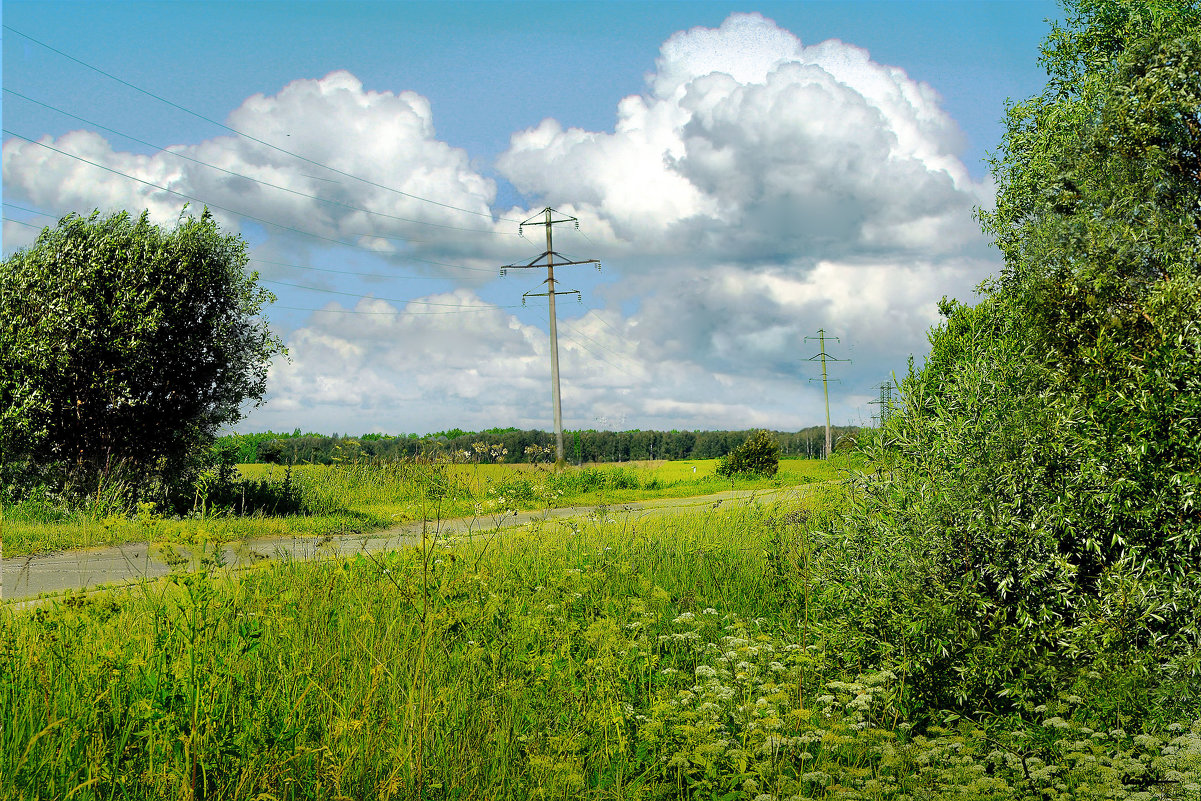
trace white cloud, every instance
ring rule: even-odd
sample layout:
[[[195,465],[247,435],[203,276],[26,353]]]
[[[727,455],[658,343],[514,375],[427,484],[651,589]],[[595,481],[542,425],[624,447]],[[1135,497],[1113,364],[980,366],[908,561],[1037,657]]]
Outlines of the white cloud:
[[[820,373],[808,359],[818,344],[804,340],[820,328],[842,339],[830,351],[855,361],[831,369],[844,380],[836,394],[863,400],[913,353],[921,357],[943,293],[966,299],[996,265],[970,211],[991,202],[992,185],[973,181],[959,158],[963,136],[932,88],[909,79],[902,70],[872,62],[866,50],[833,40],[810,46],[760,16],[735,14],[717,29],[698,28],[676,34],[664,44],[645,94],[620,101],[613,132],[564,131],[553,119],[516,135],[497,166],[518,187],[613,232],[599,246],[621,274],[621,285],[605,291],[610,301],[638,298],[638,309],[626,322],[640,359],[659,368],[668,361],[696,368],[680,373],[672,401],[659,401],[655,407],[714,411],[695,399],[716,396],[749,403],[752,410],[787,417],[786,405],[765,388],[795,393]],[[730,404],[724,418],[756,415]],[[851,409],[835,400],[835,408],[848,419]],[[724,393],[727,380],[742,394]]]
[[[278,224],[264,226],[267,233],[302,248],[328,247],[332,238],[379,254],[479,258],[500,244],[492,240],[515,238],[465,233],[462,229],[496,231],[489,207],[496,193],[495,183],[473,170],[466,152],[436,139],[429,101],[415,92],[368,92],[352,74],[338,70],[319,80],[304,79],[291,82],[275,95],[253,95],[229,115],[228,124],[252,137],[304,156],[305,162],[246,137],[222,136],[193,145],[176,145],[150,156],[120,152],[96,132],[78,131],[33,143],[11,138],[2,149],[5,193],[52,210],[149,210],[156,223],[173,223],[187,196],[212,205],[219,222],[238,229],[243,215]],[[132,180],[41,146],[46,145],[138,179]],[[344,174],[368,178],[370,184]],[[288,228],[317,235],[310,238]]]
[[[726,260],[740,258],[756,269],[766,259],[807,258],[899,251],[945,253],[976,244],[980,236],[968,213],[983,195],[957,157],[963,136],[930,87],[910,80],[901,70],[874,64],[864,50],[834,40],[805,48],[797,38],[759,15],[735,14],[716,30],[699,28],[673,35],[663,46],[645,96],[628,96],[619,104],[613,133],[563,129],[554,119],[513,135],[510,149],[498,159],[499,170],[521,190],[609,223],[628,252],[676,252],[690,244]]]
[[[810,337],[820,328],[841,339],[830,352],[855,361],[830,368],[843,381],[832,399],[835,421],[853,420],[874,386],[926,348],[925,335],[943,293],[966,299],[994,265],[970,209],[991,203],[992,185],[973,181],[959,159],[962,136],[933,89],[871,59],[865,50],[834,40],[809,46],[759,15],[735,14],[717,29],[693,28],[665,41],[644,92],[619,102],[612,131],[585,131],[550,120],[515,134],[496,168],[535,204],[503,215],[524,220],[544,203],[579,217],[590,244],[573,241],[585,257],[602,257],[617,280],[601,287],[606,309],[560,323],[564,412],[568,427],[594,426],[599,417],[643,428],[796,427],[814,424],[824,416]],[[250,426],[334,431],[415,431],[507,425],[550,427],[548,347],[544,321],[531,324],[480,299],[490,275],[429,266],[421,268],[453,280],[460,289],[420,299],[464,308],[364,299],[351,308],[331,304],[285,335],[294,360],[273,366],[267,406],[253,413]],[[99,134],[81,131],[44,142],[163,186],[330,238],[357,242],[359,260],[418,258],[477,267],[529,259],[541,248],[512,236],[516,226],[413,199],[308,165],[243,138],[225,136],[171,149],[244,175],[345,204],[336,205],[269,188],[160,153],[148,156],[117,151]],[[415,91],[369,92],[348,72],[335,72],[319,80],[295,80],[274,95],[251,96],[229,116],[230,125],[336,168],[441,203],[489,214],[497,187],[472,167],[467,154],[437,139],[430,103]],[[48,208],[147,208],[162,222],[177,215],[181,200],[14,139],[3,145],[5,193]],[[255,255],[295,262],[329,244],[269,228]],[[346,290],[345,278],[323,273],[305,280]],[[509,236],[468,234],[452,227],[492,229]],[[377,288],[382,297],[402,296],[394,283]],[[396,216],[454,227],[417,226]]]
[[[427,297],[402,308],[379,300],[362,300],[350,310],[334,303],[287,337],[291,360],[278,359],[272,369],[267,404],[252,417],[256,427],[282,430],[297,427],[328,431],[426,431],[455,426],[483,428],[501,425],[548,429],[551,418],[547,334],[464,290]],[[687,358],[665,358],[640,352],[629,337],[633,324],[603,312],[560,322],[560,347],[565,426],[573,428],[621,425],[652,427],[739,428],[754,425],[796,428],[811,422],[801,413],[795,388],[779,376],[722,376]],[[450,314],[434,313],[423,302],[459,305],[467,309]],[[801,397],[813,397],[814,390],[805,386]]]

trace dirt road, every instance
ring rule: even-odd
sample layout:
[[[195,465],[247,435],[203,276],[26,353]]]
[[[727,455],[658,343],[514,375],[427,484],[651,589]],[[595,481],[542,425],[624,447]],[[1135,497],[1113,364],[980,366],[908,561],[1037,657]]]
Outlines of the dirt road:
[[[591,516],[602,511],[613,517],[655,515],[712,509],[722,504],[740,504],[804,496],[815,484],[774,490],[739,490],[686,498],[657,499],[606,506],[581,506],[428,522],[416,521],[373,533],[328,538],[306,537],[251,539],[223,544],[221,563],[234,570],[271,558],[323,558],[398,548],[417,542],[424,524],[428,531],[448,537],[522,526],[532,521]],[[22,607],[40,596],[73,591],[86,591],[132,584],[169,575],[172,549],[159,543],[137,543],[3,559],[3,602]],[[197,556],[183,547],[176,547],[177,557],[195,563]]]

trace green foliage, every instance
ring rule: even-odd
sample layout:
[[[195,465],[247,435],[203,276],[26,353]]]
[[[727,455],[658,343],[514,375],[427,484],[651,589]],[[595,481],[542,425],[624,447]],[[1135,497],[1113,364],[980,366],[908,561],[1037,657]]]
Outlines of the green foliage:
[[[262,400],[268,362],[282,347],[258,315],[271,296],[245,273],[245,242],[221,232],[207,210],[199,218],[183,217],[170,232],[150,224],[146,213],[135,221],[123,212],[108,217],[71,215],[41,233],[35,244],[7,258],[0,269],[0,478],[4,483],[94,486],[100,477],[117,469],[136,491],[158,481],[179,487],[205,463],[208,449],[220,427],[238,420],[243,403]]]
[[[107,478],[92,495],[70,504],[45,486],[28,491],[22,501],[3,505],[5,550],[8,555],[161,539],[232,541],[248,537],[355,535],[431,517],[490,517],[518,510],[621,503],[643,499],[690,497],[730,489],[730,482],[714,476],[712,462],[697,465],[680,462],[641,466],[571,468],[561,471],[492,464],[453,464],[439,455],[396,460],[356,458],[333,465],[240,466],[235,471],[227,464],[238,444],[225,439],[217,467],[200,473],[179,509],[142,501],[131,509],[127,484]],[[841,460],[792,460],[772,479],[750,476],[736,480],[742,489],[776,488],[830,481],[840,475]],[[154,531],[146,530],[143,508],[153,507]]]
[[[197,552],[198,569],[121,594],[74,596],[31,610],[0,612],[0,798],[414,798],[777,799],[797,798],[948,801],[1147,798],[1193,801],[1201,790],[1201,724],[1194,715],[1145,731],[1094,705],[1094,694],[1064,692],[1030,707],[1027,720],[913,716],[906,703],[909,675],[847,662],[848,608],[825,578],[847,561],[805,524],[825,519],[843,500],[839,495],[815,508],[757,507],[655,518],[572,519],[453,545],[432,537],[406,549],[342,560],[285,560],[229,576],[212,550]],[[787,541],[801,555],[805,588],[775,580],[762,545],[781,552]]]
[[[1136,720],[1196,706],[1201,692],[1201,523],[1196,468],[1201,459],[1201,25],[1196,2],[1070,2],[1066,24],[1053,30],[1042,53],[1051,78],[1043,95],[1010,107],[1005,142],[993,165],[999,188],[996,209],[980,215],[1005,257],[1005,269],[975,308],[943,300],[945,323],[932,332],[928,363],[902,382],[902,405],[869,453],[879,471],[862,478],[843,521],[828,524],[838,550],[851,556],[846,593],[863,612],[853,652],[903,665],[923,702],[1009,715],[1080,681],[1094,689],[1094,703]]]
[[[747,474],[769,476],[775,475],[779,467],[779,445],[770,433],[764,430],[759,430],[738,447],[718,460],[717,471],[718,475],[731,476]]]

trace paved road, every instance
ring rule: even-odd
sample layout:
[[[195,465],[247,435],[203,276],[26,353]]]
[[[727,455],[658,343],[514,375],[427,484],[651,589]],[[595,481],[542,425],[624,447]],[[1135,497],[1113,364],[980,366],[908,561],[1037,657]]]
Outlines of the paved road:
[[[3,559],[3,601],[20,606],[39,595],[125,585],[169,574],[168,551],[162,545],[141,542]],[[644,516],[713,508],[723,503],[743,504],[758,500],[798,497],[807,492],[806,486],[772,490],[738,490],[688,498],[656,499],[602,507],[589,506],[511,513],[507,515],[451,519],[424,525],[441,536],[460,536],[525,525],[530,521],[589,516],[604,508],[612,516],[629,515]],[[294,537],[251,539],[224,544],[223,563],[234,570],[270,558],[322,558],[398,548],[418,541],[423,524],[419,521],[376,532],[338,537]],[[195,564],[197,556],[180,547],[181,556]]]

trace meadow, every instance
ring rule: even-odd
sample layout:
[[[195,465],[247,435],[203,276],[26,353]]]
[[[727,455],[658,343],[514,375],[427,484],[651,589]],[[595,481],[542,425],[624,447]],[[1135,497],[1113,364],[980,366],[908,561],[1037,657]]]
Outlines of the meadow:
[[[431,516],[485,518],[509,510],[602,505],[654,498],[690,497],[732,489],[770,489],[835,479],[848,461],[782,460],[777,476],[724,478],[715,475],[716,460],[664,461],[590,465],[555,471],[546,465],[514,464],[454,464],[439,460],[357,460],[337,465],[239,465],[229,475],[207,474],[197,484],[188,514],[166,515],[152,503],[121,503],[119,486],[106,494],[103,490],[71,510],[50,501],[31,500],[0,510],[0,529],[6,556],[132,542],[171,542],[232,541],[252,537],[362,534]]]
[[[606,799],[720,798],[759,801],[799,798],[918,799],[1197,798],[1201,790],[1201,719],[1123,726],[1073,692],[1064,692],[1019,716],[995,717],[938,711],[917,704],[900,663],[878,658],[879,644],[865,642],[839,587],[848,552],[817,523],[844,504],[845,486],[827,483],[801,501],[642,518],[597,514],[451,542],[430,538],[406,550],[345,560],[272,562],[231,577],[216,564],[116,594],[60,599],[27,611],[0,610],[0,798],[457,799],[601,798]]]

